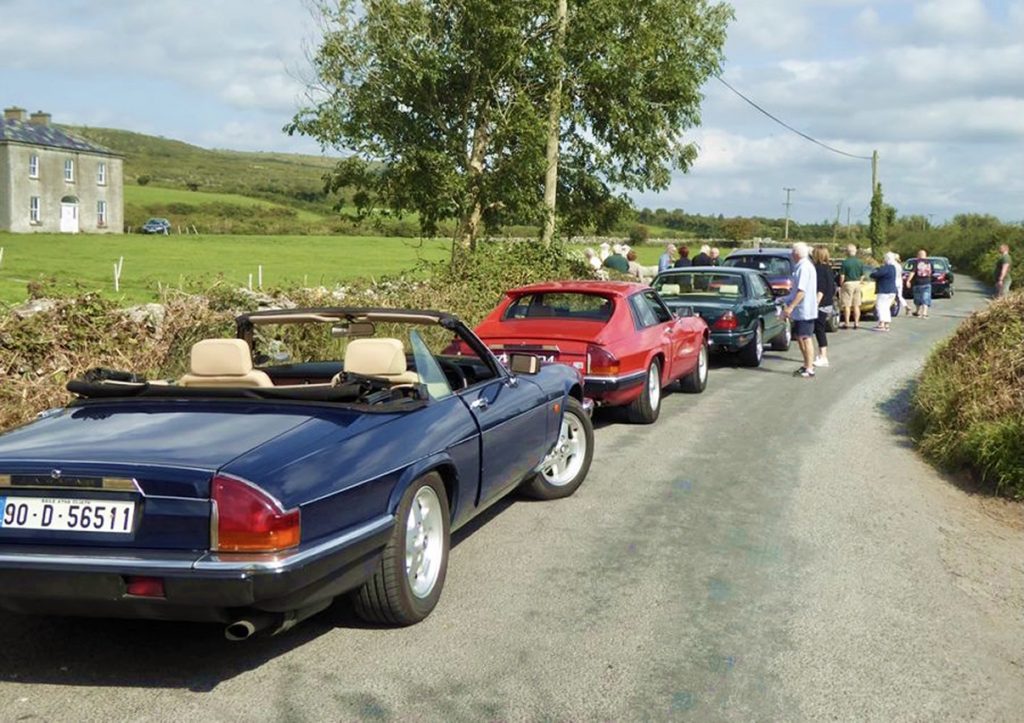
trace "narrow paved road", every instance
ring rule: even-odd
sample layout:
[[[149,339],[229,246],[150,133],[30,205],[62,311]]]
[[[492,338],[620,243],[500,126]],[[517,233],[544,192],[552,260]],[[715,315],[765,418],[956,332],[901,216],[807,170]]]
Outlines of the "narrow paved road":
[[[424,624],[401,630],[365,629],[340,605],[279,638],[229,645],[216,628],[194,625],[5,617],[0,620],[0,719],[298,720],[723,719],[956,719],[1019,720],[1024,710],[1024,536],[1019,509],[965,493],[918,459],[901,428],[910,382],[931,347],[984,300],[967,279],[954,301],[938,300],[932,320],[898,319],[892,334],[843,331],[832,336],[833,366],[811,381],[792,378],[798,354],[769,354],[762,370],[715,366],[705,395],[671,394],[655,427],[640,427],[600,420],[591,476],[573,499],[557,503],[509,502],[457,537],[442,604]]]

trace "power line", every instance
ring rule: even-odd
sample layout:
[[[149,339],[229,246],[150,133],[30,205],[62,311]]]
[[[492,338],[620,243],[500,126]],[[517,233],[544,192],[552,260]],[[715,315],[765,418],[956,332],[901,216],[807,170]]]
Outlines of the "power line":
[[[803,132],[795,128],[769,112],[731,85],[720,76],[715,76],[722,84],[742,99],[766,116],[787,129],[809,141],[818,145],[834,153],[859,160],[873,161],[872,157],[856,155],[830,146]]]

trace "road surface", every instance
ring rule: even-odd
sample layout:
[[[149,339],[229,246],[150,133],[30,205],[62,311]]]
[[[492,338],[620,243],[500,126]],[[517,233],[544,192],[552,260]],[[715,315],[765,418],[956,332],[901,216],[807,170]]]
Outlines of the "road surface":
[[[955,719],[1020,720],[1024,710],[1024,528],[1019,507],[967,493],[917,458],[903,430],[909,384],[931,347],[985,300],[967,279],[953,301],[937,300],[932,319],[898,318],[890,335],[852,330],[831,335],[833,366],[811,381],[791,377],[799,355],[769,353],[758,371],[719,363],[704,395],[670,394],[657,424],[648,428],[599,419],[592,473],[574,498],[556,503],[508,502],[456,537],[444,595],[436,612],[419,626],[397,630],[364,628],[342,604],[277,638],[228,644],[217,627],[128,621],[45,619],[9,616],[0,619],[0,720],[604,720]]]

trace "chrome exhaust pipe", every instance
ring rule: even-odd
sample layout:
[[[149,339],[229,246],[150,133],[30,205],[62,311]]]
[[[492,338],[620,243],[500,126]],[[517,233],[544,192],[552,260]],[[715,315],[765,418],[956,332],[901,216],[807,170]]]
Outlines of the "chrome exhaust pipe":
[[[254,614],[254,615],[234,621],[226,626],[224,633],[227,640],[237,642],[247,640],[257,633],[277,623],[281,616],[265,614]]]

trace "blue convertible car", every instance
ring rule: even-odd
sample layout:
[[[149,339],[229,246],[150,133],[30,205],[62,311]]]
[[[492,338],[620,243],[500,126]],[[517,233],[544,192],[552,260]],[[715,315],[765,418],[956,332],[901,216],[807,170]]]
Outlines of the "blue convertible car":
[[[422,620],[435,607],[444,585],[451,532],[515,489],[549,500],[571,495],[587,475],[592,455],[593,433],[578,371],[563,365],[540,366],[535,356],[512,356],[507,370],[460,320],[446,313],[374,309],[321,308],[259,312],[238,317],[238,338],[202,340],[192,347],[189,372],[174,380],[147,380],[128,373],[96,369],[68,385],[76,400],[0,437],[0,607],[17,612],[224,622],[229,639],[243,639],[260,630],[280,631],[328,606],[335,597],[351,592],[357,612],[370,621],[401,626]]]

